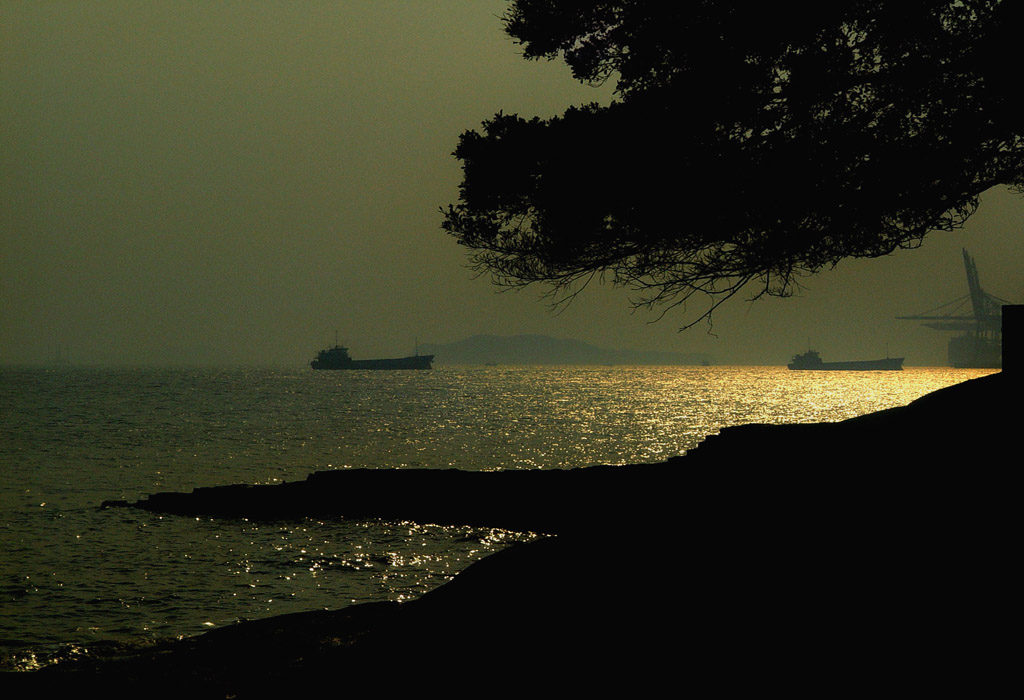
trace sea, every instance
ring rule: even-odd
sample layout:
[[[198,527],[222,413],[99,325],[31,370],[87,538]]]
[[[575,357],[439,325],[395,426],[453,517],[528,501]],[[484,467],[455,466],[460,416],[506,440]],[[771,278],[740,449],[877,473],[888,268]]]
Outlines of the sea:
[[[486,554],[543,534],[418,522],[305,518],[270,522],[163,515],[135,509],[100,507],[105,500],[138,500],[152,493],[238,483],[270,484],[302,480],[311,472],[354,468],[498,470],[552,469],[659,462],[683,454],[726,425],[834,421],[904,404],[935,390],[993,371],[910,367],[900,372],[793,372],[784,367],[692,366],[453,366],[424,371],[314,371],[309,369],[53,367],[0,367],[0,670],[30,670],[110,645],[145,645],[159,639],[184,637],[241,621],[300,611],[341,608],[363,602],[412,599],[440,585]]]

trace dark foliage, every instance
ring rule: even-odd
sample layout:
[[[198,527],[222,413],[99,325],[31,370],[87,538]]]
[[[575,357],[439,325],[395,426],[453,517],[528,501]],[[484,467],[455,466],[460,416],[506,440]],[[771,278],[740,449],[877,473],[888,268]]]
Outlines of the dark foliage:
[[[780,3],[515,0],[504,18],[506,30],[531,58],[563,58],[581,82],[616,81],[616,99],[610,104],[572,107],[560,117],[545,119],[500,114],[462,136],[455,152],[465,171],[458,204],[448,207],[443,228],[471,250],[473,264],[503,286],[546,283],[557,301],[568,299],[596,274],[641,292],[637,304],[675,306],[699,292],[710,296],[709,310],[753,281],[754,296],[792,294],[800,277],[854,257],[875,257],[918,244],[929,231],[956,229],[977,209],[980,194],[995,185],[1024,185],[1024,124],[1012,70],[1024,3],[993,0],[849,0],[824,3]]]

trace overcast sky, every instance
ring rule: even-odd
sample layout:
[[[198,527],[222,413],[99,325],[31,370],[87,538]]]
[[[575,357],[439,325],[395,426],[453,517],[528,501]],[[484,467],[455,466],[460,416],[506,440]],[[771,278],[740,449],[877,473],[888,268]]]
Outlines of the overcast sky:
[[[529,62],[501,31],[502,0],[338,0],[334,2],[0,1],[0,364],[49,360],[60,343],[77,363],[182,363],[302,366],[337,333],[356,358],[410,354],[416,343],[449,343],[477,333],[536,333],[579,339],[606,347],[710,352],[719,362],[781,364],[809,343],[831,359],[865,359],[891,353],[915,365],[944,365],[947,335],[893,317],[928,310],[967,293],[960,250],[970,249],[989,293],[1024,303],[1024,198],[994,191],[964,232],[933,234],[923,248],[874,261],[856,261],[809,280],[800,298],[731,304],[717,315],[713,337],[700,327],[678,334],[684,316],[631,312],[627,292],[592,287],[560,314],[551,314],[536,290],[502,294],[467,270],[465,252],[440,230],[440,208],[456,200],[461,170],[451,154],[460,134],[498,111],[550,117],[572,104],[610,99],[611,90],[574,83],[563,63]]]

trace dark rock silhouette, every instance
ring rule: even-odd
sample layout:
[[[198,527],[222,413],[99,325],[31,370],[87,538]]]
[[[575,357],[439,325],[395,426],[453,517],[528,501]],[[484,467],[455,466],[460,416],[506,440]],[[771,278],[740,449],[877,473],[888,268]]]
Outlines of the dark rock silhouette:
[[[502,526],[555,534],[496,553],[469,567],[450,582],[412,602],[371,604],[244,623],[153,648],[63,664],[19,676],[39,687],[104,688],[104,692],[188,689],[193,695],[251,697],[328,682],[347,689],[411,690],[435,687],[466,693],[619,691],[639,695],[670,687],[718,692],[783,689],[789,694],[937,690],[982,693],[1006,679],[1010,647],[1003,642],[1015,590],[1016,496],[1008,401],[1014,401],[1021,385],[1005,372],[951,387],[902,407],[838,423],[727,428],[684,456],[661,464],[551,471],[472,473],[441,471],[324,472],[292,485],[198,489],[191,494],[158,494],[132,505],[170,512],[273,518],[306,514],[418,519]]]

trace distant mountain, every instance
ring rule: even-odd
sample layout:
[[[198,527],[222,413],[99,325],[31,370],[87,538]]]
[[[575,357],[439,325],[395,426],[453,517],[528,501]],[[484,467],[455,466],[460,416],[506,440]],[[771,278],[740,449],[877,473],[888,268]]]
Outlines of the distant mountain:
[[[600,348],[581,341],[555,338],[541,335],[517,335],[513,336],[475,335],[460,341],[447,344],[421,344],[418,348],[419,354],[433,354],[437,365],[460,364],[505,364],[520,365],[541,364],[564,365],[616,364],[631,365],[696,365],[710,359],[705,355],[693,353],[623,350]]]

